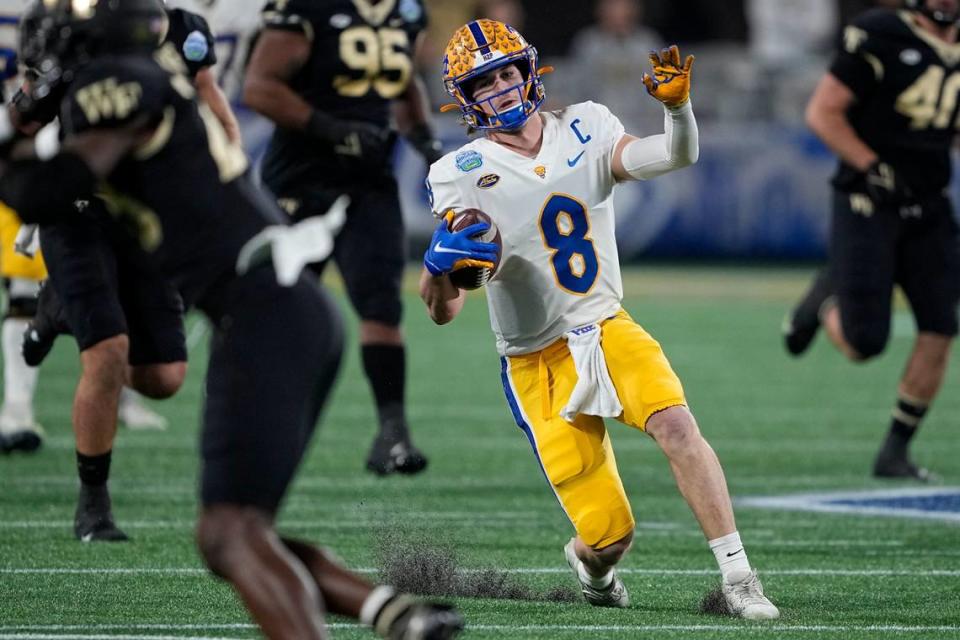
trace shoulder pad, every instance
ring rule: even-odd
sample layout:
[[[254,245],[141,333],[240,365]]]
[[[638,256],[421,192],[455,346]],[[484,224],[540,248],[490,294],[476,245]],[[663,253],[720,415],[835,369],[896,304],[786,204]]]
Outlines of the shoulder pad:
[[[293,31],[301,31],[312,35],[312,21],[318,18],[319,8],[316,3],[308,2],[304,0],[289,0],[285,2],[280,2],[272,0],[265,5],[262,14],[264,27]]]

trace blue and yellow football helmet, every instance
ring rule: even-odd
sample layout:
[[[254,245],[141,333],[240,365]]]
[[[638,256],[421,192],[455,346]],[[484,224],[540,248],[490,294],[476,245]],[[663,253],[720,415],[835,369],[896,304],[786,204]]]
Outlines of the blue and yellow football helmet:
[[[545,95],[541,75],[552,71],[551,67],[538,68],[538,55],[536,49],[526,41],[520,33],[505,23],[487,19],[482,19],[468,23],[456,31],[446,47],[443,63],[443,78],[446,91],[457,103],[444,105],[442,111],[459,109],[467,125],[477,130],[512,130],[520,128],[544,101]],[[509,64],[516,65],[524,79],[521,83],[478,101],[472,100],[471,82],[481,75]],[[519,104],[499,112],[492,100],[512,91],[519,92]],[[484,103],[489,104],[491,114],[483,110]]]

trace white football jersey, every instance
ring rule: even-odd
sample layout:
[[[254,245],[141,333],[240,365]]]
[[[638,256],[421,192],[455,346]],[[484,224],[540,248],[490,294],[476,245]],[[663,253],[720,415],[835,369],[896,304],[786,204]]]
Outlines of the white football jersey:
[[[215,38],[215,48],[217,62],[213,69],[216,78],[230,100],[235,102],[239,100],[241,94],[246,64],[254,36],[259,32],[261,25],[261,12],[267,0],[167,0],[167,6],[173,8],[181,8],[203,16]]]
[[[605,106],[587,101],[556,112],[544,112],[543,144],[536,158],[525,157],[482,137],[447,155],[432,165],[428,180],[433,210],[437,213],[474,207],[487,213],[499,228],[504,249],[499,267],[486,287],[491,322],[500,355],[517,355],[540,350],[573,328],[612,316],[621,307],[622,285],[615,235],[613,192],[616,182],[611,168],[612,151],[625,132],[621,123]]]

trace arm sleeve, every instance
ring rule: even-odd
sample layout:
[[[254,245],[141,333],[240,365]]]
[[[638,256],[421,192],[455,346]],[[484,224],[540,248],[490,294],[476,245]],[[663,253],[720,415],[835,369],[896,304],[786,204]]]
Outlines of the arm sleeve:
[[[684,105],[676,109],[664,108],[664,133],[639,139],[632,141],[623,148],[621,160],[626,171],[635,179],[642,180],[650,179],[671,171],[691,165],[697,161],[699,155],[698,128],[689,99]]]

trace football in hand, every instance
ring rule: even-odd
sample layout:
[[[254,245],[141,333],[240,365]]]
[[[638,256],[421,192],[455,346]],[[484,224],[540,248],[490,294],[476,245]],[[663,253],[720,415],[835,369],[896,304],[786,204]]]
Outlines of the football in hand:
[[[466,266],[452,271],[449,275],[451,282],[460,289],[469,290],[477,289],[485,285],[495,272],[498,267],[502,251],[502,243],[499,230],[487,214],[477,209],[469,208],[455,214],[450,224],[451,231],[459,231],[475,224],[483,222],[487,223],[491,226],[486,232],[472,236],[475,240],[492,243],[497,246],[497,260],[492,268]]]

